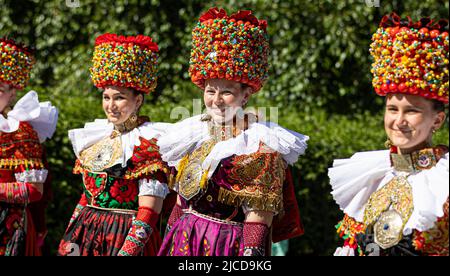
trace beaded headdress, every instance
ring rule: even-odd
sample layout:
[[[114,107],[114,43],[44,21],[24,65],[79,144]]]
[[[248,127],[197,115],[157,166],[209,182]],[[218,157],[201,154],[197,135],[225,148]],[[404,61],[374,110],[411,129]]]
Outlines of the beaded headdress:
[[[229,16],[223,9],[212,8],[200,17],[199,21],[192,32],[192,46],[189,73],[192,81],[203,90],[205,85],[205,80],[210,79],[226,79],[249,85],[255,93],[260,90],[264,82],[268,77],[268,71],[269,41],[267,31],[267,22],[263,20],[259,20],[253,15],[251,11],[240,11]]]
[[[410,17],[403,21],[396,13],[391,14],[384,16],[377,31],[373,34],[370,52],[374,60],[371,71],[373,75],[373,86],[377,94],[384,96],[389,93],[400,93],[418,95],[430,99],[434,99],[448,104],[449,88],[449,53],[448,20],[434,21],[424,17],[417,22],[412,22]]]
[[[8,84],[12,86],[17,89],[23,89],[27,84],[30,78],[30,73],[32,68],[35,63],[35,59],[33,55],[33,51],[27,47],[23,45],[17,43],[12,40],[4,38],[0,38],[0,81]]]
[[[157,82],[157,70],[158,46],[150,37],[142,35],[132,36],[121,36],[107,33],[96,38],[93,59],[93,64],[90,70],[92,80],[95,86],[99,88],[104,88],[108,85],[131,88],[147,94],[151,92],[155,89]]]

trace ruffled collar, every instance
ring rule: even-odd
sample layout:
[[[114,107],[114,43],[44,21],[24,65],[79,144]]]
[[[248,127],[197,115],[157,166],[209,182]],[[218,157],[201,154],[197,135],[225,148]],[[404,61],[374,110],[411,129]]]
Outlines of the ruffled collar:
[[[114,130],[114,125],[106,119],[97,119],[93,122],[90,122],[85,124],[84,128],[70,130],[68,134],[73,147],[74,152],[79,159],[81,152],[105,138],[110,137]],[[160,137],[172,125],[167,123],[158,123],[146,122],[126,133],[120,133],[121,143],[123,151],[121,157],[118,159],[116,164],[121,163],[122,167],[127,167],[127,161],[132,157],[135,146],[140,146],[141,142],[139,137],[149,140],[151,139]]]
[[[280,153],[285,161],[289,164],[297,162],[299,156],[305,153],[309,137],[296,132],[285,129],[275,123],[269,122],[256,122],[250,124],[248,128],[232,138],[216,143],[202,164],[202,168],[209,171],[208,177],[211,177],[217,167],[222,159],[235,155],[245,155],[257,152],[262,142],[273,150]],[[168,133],[160,138],[158,142],[163,161],[165,161],[171,166],[177,167],[179,162],[184,156],[197,148],[202,144],[212,138],[209,131],[208,122],[202,120],[203,115],[198,115],[179,122],[173,125],[173,131]]]
[[[443,210],[443,206],[449,195],[449,168],[448,163],[449,155],[447,152],[432,168],[412,172],[398,171],[391,164],[391,156],[388,150],[382,151],[375,151],[355,153],[350,159],[339,159],[334,161],[333,166],[328,172],[332,189],[332,194],[336,202],[339,206],[341,210],[358,221],[363,222],[365,206],[372,194],[383,187],[395,177],[401,175],[407,176],[408,183],[411,185],[413,199],[414,209],[412,214],[405,226],[403,232],[406,235],[411,234],[414,229],[421,231],[425,231],[433,227],[436,220],[444,215]],[[428,165],[422,159],[422,166]]]
[[[0,113],[0,131],[2,132],[11,133],[17,131],[21,122],[29,122],[38,135],[41,143],[47,139],[52,137],[56,129],[56,125],[58,117],[58,110],[48,102],[39,103],[38,96],[35,91],[30,91],[19,100],[17,102],[12,110],[7,113],[7,119]]]

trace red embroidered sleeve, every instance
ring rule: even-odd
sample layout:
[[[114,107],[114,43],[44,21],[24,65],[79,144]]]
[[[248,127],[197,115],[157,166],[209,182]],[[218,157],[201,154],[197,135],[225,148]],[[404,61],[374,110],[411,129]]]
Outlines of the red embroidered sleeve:
[[[43,153],[43,148],[39,141],[38,135],[37,134],[29,123],[25,122],[21,122],[18,130],[12,133],[0,133],[0,145],[1,149],[0,154],[0,169],[8,169],[12,170],[16,173],[18,173],[34,169],[37,170],[44,169],[44,164],[42,159]]]
[[[43,148],[39,141],[38,135],[29,123],[25,122],[21,122],[17,131],[10,133],[0,133],[0,145],[1,149],[0,154],[0,201],[11,203],[26,204],[40,200],[42,196],[41,192],[30,182],[44,182],[47,175],[43,160]]]
[[[435,225],[432,229],[423,232],[415,231],[413,244],[416,250],[420,251],[427,255],[444,256],[449,256],[449,200],[448,198],[443,207],[444,211],[444,216],[438,219]]]
[[[132,165],[125,175],[125,179],[132,179],[151,178],[156,179],[162,183],[167,183],[167,174],[169,173],[169,169],[166,163],[162,161],[157,144],[157,139],[153,139],[149,140],[139,137],[141,144],[135,147],[133,155],[131,159]]]

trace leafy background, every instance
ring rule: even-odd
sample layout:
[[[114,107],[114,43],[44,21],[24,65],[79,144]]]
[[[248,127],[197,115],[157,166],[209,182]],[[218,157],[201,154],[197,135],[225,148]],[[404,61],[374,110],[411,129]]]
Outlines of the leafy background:
[[[215,1],[185,0],[146,1],[136,0],[95,1],[91,0],[44,1],[30,0],[0,0],[0,36],[8,36],[36,48],[37,63],[32,72],[32,82],[19,96],[32,89],[38,91],[41,100],[49,100],[60,109],[60,117],[55,137],[46,143],[53,176],[53,200],[46,211],[49,231],[45,253],[53,256],[81,192],[81,179],[71,174],[75,158],[67,136],[68,129],[82,127],[85,122],[102,117],[100,93],[92,86],[88,73],[95,37],[106,32],[128,35],[143,34],[150,35],[160,46],[159,82],[156,91],[147,98],[142,113],[150,115],[153,121],[177,121],[170,113],[176,107],[185,107],[192,111],[192,98],[201,98],[201,93],[190,81],[187,73],[191,42],[191,31],[201,13],[214,6],[224,7],[229,13],[241,9],[252,9],[257,17],[268,21],[271,47],[271,65],[270,78],[260,93],[253,97],[249,106],[278,107],[278,120],[281,125],[311,137],[308,150],[294,168],[297,196],[305,229],[305,235],[291,240],[288,255],[330,255],[339,244],[334,225],[342,216],[330,193],[327,169],[335,158],[346,158],[358,151],[382,149],[386,138],[383,127],[383,99],[375,95],[371,86],[369,46],[371,37],[383,15],[394,11],[403,17],[409,15],[416,20],[422,17],[448,18],[449,2],[436,0],[370,1],[347,0],[343,1],[247,0]],[[435,137],[435,143],[448,144],[448,119],[445,126]],[[378,7],[370,4],[379,2]]]

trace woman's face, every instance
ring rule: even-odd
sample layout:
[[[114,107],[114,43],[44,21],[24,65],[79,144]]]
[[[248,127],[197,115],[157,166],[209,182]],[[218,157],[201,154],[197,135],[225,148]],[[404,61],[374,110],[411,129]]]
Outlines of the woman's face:
[[[135,95],[131,89],[123,87],[111,86],[107,86],[103,93],[103,109],[109,121],[116,125],[124,123],[130,116],[132,114],[137,112],[143,101],[143,95]]]
[[[420,96],[400,94],[387,94],[386,107],[384,120],[385,124],[385,130],[393,145],[399,147],[402,153],[407,153],[418,149],[431,142],[433,130],[439,129],[445,120],[445,112],[438,112],[434,110],[432,101],[426,99]]]
[[[241,84],[237,82],[224,79],[209,79],[205,81],[204,100],[207,112],[212,118],[215,123],[219,123],[226,124],[232,121],[237,111],[245,105],[250,97],[251,91],[250,87],[243,89]]]
[[[0,83],[0,112],[4,112],[2,111],[15,99],[16,93],[16,89],[12,87],[8,84],[1,82]]]

